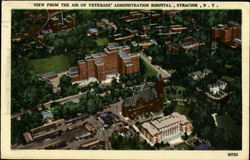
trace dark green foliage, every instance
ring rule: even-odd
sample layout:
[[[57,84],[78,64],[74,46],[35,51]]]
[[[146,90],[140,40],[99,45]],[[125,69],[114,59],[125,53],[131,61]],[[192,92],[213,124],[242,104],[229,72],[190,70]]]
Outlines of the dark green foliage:
[[[11,144],[18,144],[25,143],[25,140],[23,136],[23,133],[28,131],[33,128],[37,127],[43,124],[42,121],[42,117],[41,113],[37,111],[33,111],[33,112],[29,114],[30,113],[24,114],[21,118],[21,120],[13,119],[11,119]]]
[[[121,75],[120,78],[120,82],[125,84],[127,87],[131,87],[132,86],[141,84],[143,82],[144,78],[141,73],[133,73],[131,74],[125,75]]]
[[[110,137],[110,141],[111,143],[112,149],[117,150],[150,150],[155,149],[152,147],[144,141],[145,142],[142,142],[140,141],[138,136],[126,138],[127,137],[122,137],[122,136],[116,133],[115,133]]]
[[[27,32],[31,31],[31,32],[35,31],[34,28],[38,29],[43,25],[46,20],[46,11],[44,10],[12,10],[12,30],[12,34],[16,35],[15,34]],[[37,18],[38,16],[39,14],[43,16],[39,16],[41,18]]]
[[[64,75],[60,78],[60,85],[61,91],[61,95],[64,97],[76,94],[78,94],[80,90],[77,86],[77,84],[73,85],[71,84],[70,79],[72,78],[68,77],[70,76]]]
[[[68,102],[64,104],[58,104],[52,105],[51,110],[54,116],[54,118],[59,119],[63,118],[66,119],[70,119],[78,116],[78,115],[86,113],[87,114],[94,114],[98,111],[102,110],[102,101],[101,96],[98,95],[92,92],[88,92],[82,96],[79,103]]]
[[[81,97],[79,105],[83,108],[83,110],[85,113],[94,114],[98,111],[102,110],[103,105],[102,104],[101,96],[94,94],[96,93],[87,92],[87,94],[85,94],[85,95]]]
[[[228,130],[221,128],[217,128],[213,134],[213,136],[211,140],[211,143],[213,147],[213,149],[220,150],[241,150],[242,148],[242,139],[241,134],[237,131]]]
[[[158,150],[163,147],[165,148],[171,145],[167,142],[165,145],[164,142],[160,142],[162,143],[156,143],[153,147]]]
[[[51,110],[52,114],[53,112],[53,117],[56,119],[62,119],[62,118],[66,119],[70,119],[78,116],[78,113],[83,113],[83,111],[82,107],[79,106],[79,104],[71,102],[68,102],[64,104],[60,104],[52,105]]]
[[[25,109],[30,109],[30,108],[54,98],[52,91],[52,86],[42,81],[38,80],[38,77],[36,77],[29,73],[24,58],[19,58],[15,57],[18,55],[13,54],[11,66],[12,70],[11,75],[11,102],[12,108],[11,112],[13,113],[18,112]]]
[[[165,107],[163,111],[163,112],[165,116],[171,114],[174,110],[177,104],[176,102],[173,102],[171,103],[166,106]]]
[[[188,138],[187,132],[185,132],[183,136],[180,137],[184,140],[187,140]]]

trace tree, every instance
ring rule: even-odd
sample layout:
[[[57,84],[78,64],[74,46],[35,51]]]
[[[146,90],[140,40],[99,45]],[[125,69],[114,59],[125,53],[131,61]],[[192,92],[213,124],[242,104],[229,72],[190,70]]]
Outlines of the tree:
[[[241,142],[242,142],[241,138],[241,134],[238,134],[229,130],[228,130],[221,128],[216,128],[215,133],[214,131],[213,137],[210,141],[212,146],[213,146],[213,149],[218,150],[238,150],[242,149],[242,145]]]
[[[76,36],[74,35],[66,39],[66,46],[69,51],[72,50],[80,49],[79,48],[79,44],[78,46],[79,38]]]
[[[111,142],[112,149],[119,150],[133,150],[137,149],[142,150],[153,150],[154,148],[152,147],[144,141],[145,142],[141,142],[138,136],[138,135],[134,137],[124,137],[120,135],[117,133],[113,133],[110,138],[110,142]]]
[[[164,144],[164,142],[162,140],[160,144],[159,142],[154,145],[153,147],[158,150],[162,147],[167,147],[171,145],[167,142]]]
[[[97,94],[90,92],[86,92],[88,93],[84,95],[80,98],[80,102],[79,104],[82,108],[85,113],[91,114],[95,114],[96,112],[101,110],[103,106],[102,103],[102,99],[99,95],[95,95]]]
[[[63,75],[60,79],[60,85],[59,85],[61,89],[61,92],[63,97],[68,96],[75,94],[78,94],[80,90],[81,89],[79,89],[77,84],[72,85],[70,81],[72,79],[69,76],[65,75]]]
[[[60,38],[54,40],[54,45],[55,49],[54,49],[56,53],[65,53],[65,40]]]
[[[183,136],[180,137],[184,140],[187,140],[188,138],[187,132],[185,132]]]
[[[38,77],[35,76],[30,73],[28,68],[23,57],[18,57],[18,55],[14,54],[12,55],[11,72],[11,112],[14,113],[19,112],[22,110],[29,109],[36,106],[36,105],[47,101],[54,98],[53,92],[52,89],[52,85],[51,85],[39,80]]]
[[[164,108],[163,112],[165,116],[171,114],[174,110],[177,104],[176,102],[173,102],[171,103],[164,107]]]
[[[44,42],[49,45],[52,46],[54,45],[54,40],[56,39],[55,34],[46,34],[44,37]]]
[[[30,131],[30,129],[37,127],[42,125],[42,117],[41,113],[37,111],[33,111],[32,113],[27,113],[23,115],[20,118],[20,120],[14,119],[16,118],[11,119],[11,144],[24,144],[25,142],[25,140],[22,133]]]
[[[53,117],[56,119],[62,119],[62,118],[66,119],[70,119],[78,116],[78,114],[80,114],[84,112],[84,111],[80,105],[76,103],[70,102],[68,102],[64,104],[56,104],[51,106],[51,112],[53,113]]]

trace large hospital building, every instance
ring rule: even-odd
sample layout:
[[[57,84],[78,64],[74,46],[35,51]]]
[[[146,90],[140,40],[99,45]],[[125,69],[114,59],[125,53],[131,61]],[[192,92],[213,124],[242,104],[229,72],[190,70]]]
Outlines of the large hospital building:
[[[78,65],[77,67],[73,67],[69,69],[69,74],[71,78],[71,82],[79,81],[81,80],[85,80],[94,77],[100,81],[108,79],[106,78],[108,77],[112,77],[112,75],[116,75],[121,74],[121,75],[139,72],[139,55],[136,53],[130,53],[130,47],[126,46],[120,46],[116,43],[111,43],[103,50],[105,51],[101,53],[97,53],[86,56],[84,60],[80,60],[78,61]]]

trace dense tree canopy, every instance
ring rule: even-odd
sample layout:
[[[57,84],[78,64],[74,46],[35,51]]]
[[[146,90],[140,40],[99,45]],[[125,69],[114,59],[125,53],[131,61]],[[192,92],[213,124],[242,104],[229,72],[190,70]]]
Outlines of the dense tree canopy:
[[[19,112],[25,109],[29,109],[36,106],[38,104],[45,102],[54,98],[51,85],[42,81],[38,80],[38,78],[32,75],[29,71],[25,62],[25,58],[21,57],[17,58],[18,55],[14,54],[12,54],[12,61],[11,66],[12,70],[11,75],[11,99],[12,113]]]
[[[73,85],[71,84],[70,79],[72,78],[68,77],[70,76],[64,75],[60,78],[60,83],[61,95],[64,97],[76,94],[78,94],[80,90],[77,86],[77,84]]]
[[[25,141],[23,135],[24,132],[28,132],[31,129],[39,126],[43,124],[42,121],[42,117],[41,113],[37,111],[33,111],[32,113],[28,113],[23,115],[20,120],[15,119],[11,119],[11,144],[18,144],[25,143]]]
[[[118,150],[136,150],[134,149],[141,150],[146,150],[155,149],[152,147],[146,142],[145,141],[143,142],[140,141],[138,136],[133,137],[129,138],[124,137],[116,133],[115,133],[110,137],[110,141],[113,149]]]

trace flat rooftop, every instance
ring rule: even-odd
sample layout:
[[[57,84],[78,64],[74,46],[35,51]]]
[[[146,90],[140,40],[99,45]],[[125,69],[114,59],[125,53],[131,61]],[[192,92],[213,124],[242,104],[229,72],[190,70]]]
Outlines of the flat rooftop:
[[[103,53],[97,53],[90,55],[94,58],[96,58],[101,57],[106,55],[106,54],[102,52]]]
[[[151,121],[151,125],[152,123],[156,128],[160,129],[164,127],[169,126],[176,123],[180,122],[184,123],[188,120],[187,119],[184,115],[180,115],[179,113],[175,112],[174,111],[171,115],[165,116],[161,118]]]
[[[118,54],[122,57],[120,58],[129,58],[129,55],[125,52],[123,50],[119,50]]]
[[[152,136],[160,132],[160,128],[161,129],[165,127],[168,127],[174,124],[179,123],[183,124],[187,122],[188,122],[188,121],[185,115],[180,115],[179,113],[175,112],[173,112],[173,113],[167,116],[160,117],[152,121],[143,123],[142,126],[144,128],[148,130],[148,131]]]

